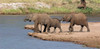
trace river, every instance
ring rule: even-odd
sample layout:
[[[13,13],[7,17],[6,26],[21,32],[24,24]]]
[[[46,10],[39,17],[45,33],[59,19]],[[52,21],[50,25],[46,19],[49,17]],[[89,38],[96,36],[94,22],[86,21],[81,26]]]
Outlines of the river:
[[[34,38],[27,35],[28,32],[33,32],[30,30],[25,30],[24,27],[26,24],[33,24],[33,22],[24,22],[24,20],[25,16],[23,15],[0,15],[0,49],[97,49],[95,48],[85,47],[82,45],[76,44],[69,42],[62,42],[50,41],[46,41]],[[89,20],[87,21],[92,22],[96,22],[100,21],[100,18],[99,20],[100,17],[93,17],[89,17]],[[54,17],[57,18],[61,18],[59,15],[58,17]],[[55,16],[50,16],[53,17]]]

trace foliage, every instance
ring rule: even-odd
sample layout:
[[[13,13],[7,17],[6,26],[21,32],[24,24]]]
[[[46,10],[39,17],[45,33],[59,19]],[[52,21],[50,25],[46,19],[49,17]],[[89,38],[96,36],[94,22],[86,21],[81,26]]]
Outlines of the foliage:
[[[95,3],[100,3],[100,0],[91,0]]]
[[[92,13],[93,11],[93,9],[88,7],[85,9],[77,9],[76,12],[88,13]]]
[[[77,12],[90,13],[100,13],[100,5],[99,7],[100,3],[100,0],[86,0],[87,4],[87,8],[85,9],[77,9],[77,6],[81,3],[76,3],[80,1],[81,0],[1,0],[0,3],[12,3],[19,2],[30,3],[26,8],[12,9],[2,9],[0,12],[8,14],[9,13],[20,13],[24,14],[31,13],[64,13]],[[51,8],[50,9],[46,8],[36,9],[34,7],[34,3],[36,2],[42,2],[47,4],[51,6]],[[52,5],[55,4],[55,6]]]
[[[45,11],[41,10],[40,10],[32,8],[28,8],[28,11],[31,13],[41,13]]]
[[[61,7],[57,8],[59,7],[53,7],[50,9],[41,9],[45,12],[50,13],[67,13],[71,11],[66,8]]]
[[[6,14],[11,13],[23,13],[19,10],[21,9],[5,9],[1,11]]]

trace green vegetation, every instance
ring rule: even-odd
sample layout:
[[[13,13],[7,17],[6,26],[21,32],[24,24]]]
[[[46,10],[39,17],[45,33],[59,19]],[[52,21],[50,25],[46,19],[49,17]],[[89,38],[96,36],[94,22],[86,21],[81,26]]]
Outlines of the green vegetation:
[[[23,13],[19,10],[21,9],[4,9],[3,8],[2,13],[8,14],[12,13],[10,14],[15,14],[18,13],[16,14],[20,13],[18,14]]]
[[[62,7],[62,8],[53,7],[49,9],[45,8],[44,8],[37,10],[39,9],[29,8],[25,9],[21,8],[19,9],[21,10],[23,14],[30,13],[69,13],[71,11],[67,9]]]
[[[12,9],[4,9],[0,10],[0,13],[4,13],[7,14],[11,13],[11,14],[15,13],[20,14],[35,13],[64,13],[77,12],[90,13],[100,13],[100,0],[86,0],[87,4],[87,8],[85,9],[79,9],[76,7],[80,4],[80,0],[1,0],[0,3],[17,3],[18,2],[23,3],[27,3],[31,4],[26,7],[28,8],[24,8]],[[37,9],[33,7],[35,7],[34,4],[35,3],[37,2],[42,2],[46,4],[51,6],[49,10],[49,8],[43,8]]]
[[[88,13],[92,13],[93,11],[93,9],[88,7],[87,8],[83,10],[84,9],[77,9],[76,12]]]
[[[43,10],[39,10],[32,8],[28,8],[28,11],[31,13],[40,13],[45,12]]]
[[[95,3],[100,3],[100,0],[90,0],[93,1]]]
[[[71,11],[67,9],[62,7],[58,8],[57,7],[53,7],[50,9],[40,9],[46,13],[67,13]]]

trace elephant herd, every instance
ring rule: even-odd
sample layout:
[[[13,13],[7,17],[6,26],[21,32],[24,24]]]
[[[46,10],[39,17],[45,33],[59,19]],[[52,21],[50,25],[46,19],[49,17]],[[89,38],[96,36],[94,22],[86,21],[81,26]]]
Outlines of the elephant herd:
[[[91,32],[90,31],[88,24],[87,17],[85,14],[81,13],[70,13],[72,14],[67,14],[63,17],[62,18],[61,20],[60,20],[56,18],[52,18],[47,14],[31,14],[25,17],[24,21],[26,22],[27,21],[31,22],[32,20],[34,23],[34,28],[31,30],[34,30],[34,32],[41,32],[39,33],[43,32],[47,32],[45,31],[50,32],[50,28],[53,27],[54,27],[54,31],[52,32],[55,32],[56,28],[59,28],[60,32],[62,32],[61,26],[61,22],[59,21],[63,21],[70,22],[69,31],[72,32],[74,30],[73,27],[75,24],[78,25],[82,26],[81,27],[80,31],[82,32],[84,25],[87,29],[87,32]],[[44,26],[44,30],[42,32],[42,26]],[[39,30],[39,26],[40,24],[40,28]]]

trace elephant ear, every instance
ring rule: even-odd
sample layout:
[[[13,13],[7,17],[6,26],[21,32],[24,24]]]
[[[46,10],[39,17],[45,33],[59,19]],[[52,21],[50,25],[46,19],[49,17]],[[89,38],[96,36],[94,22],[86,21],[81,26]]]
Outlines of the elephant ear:
[[[31,15],[26,15],[25,19],[29,19],[29,16]]]
[[[70,22],[72,18],[72,15],[68,15],[70,16],[67,16],[67,20],[66,21]]]
[[[32,16],[32,14],[29,15],[29,20],[31,20]]]
[[[32,14],[31,19],[33,21],[37,20],[38,16],[38,14]]]

